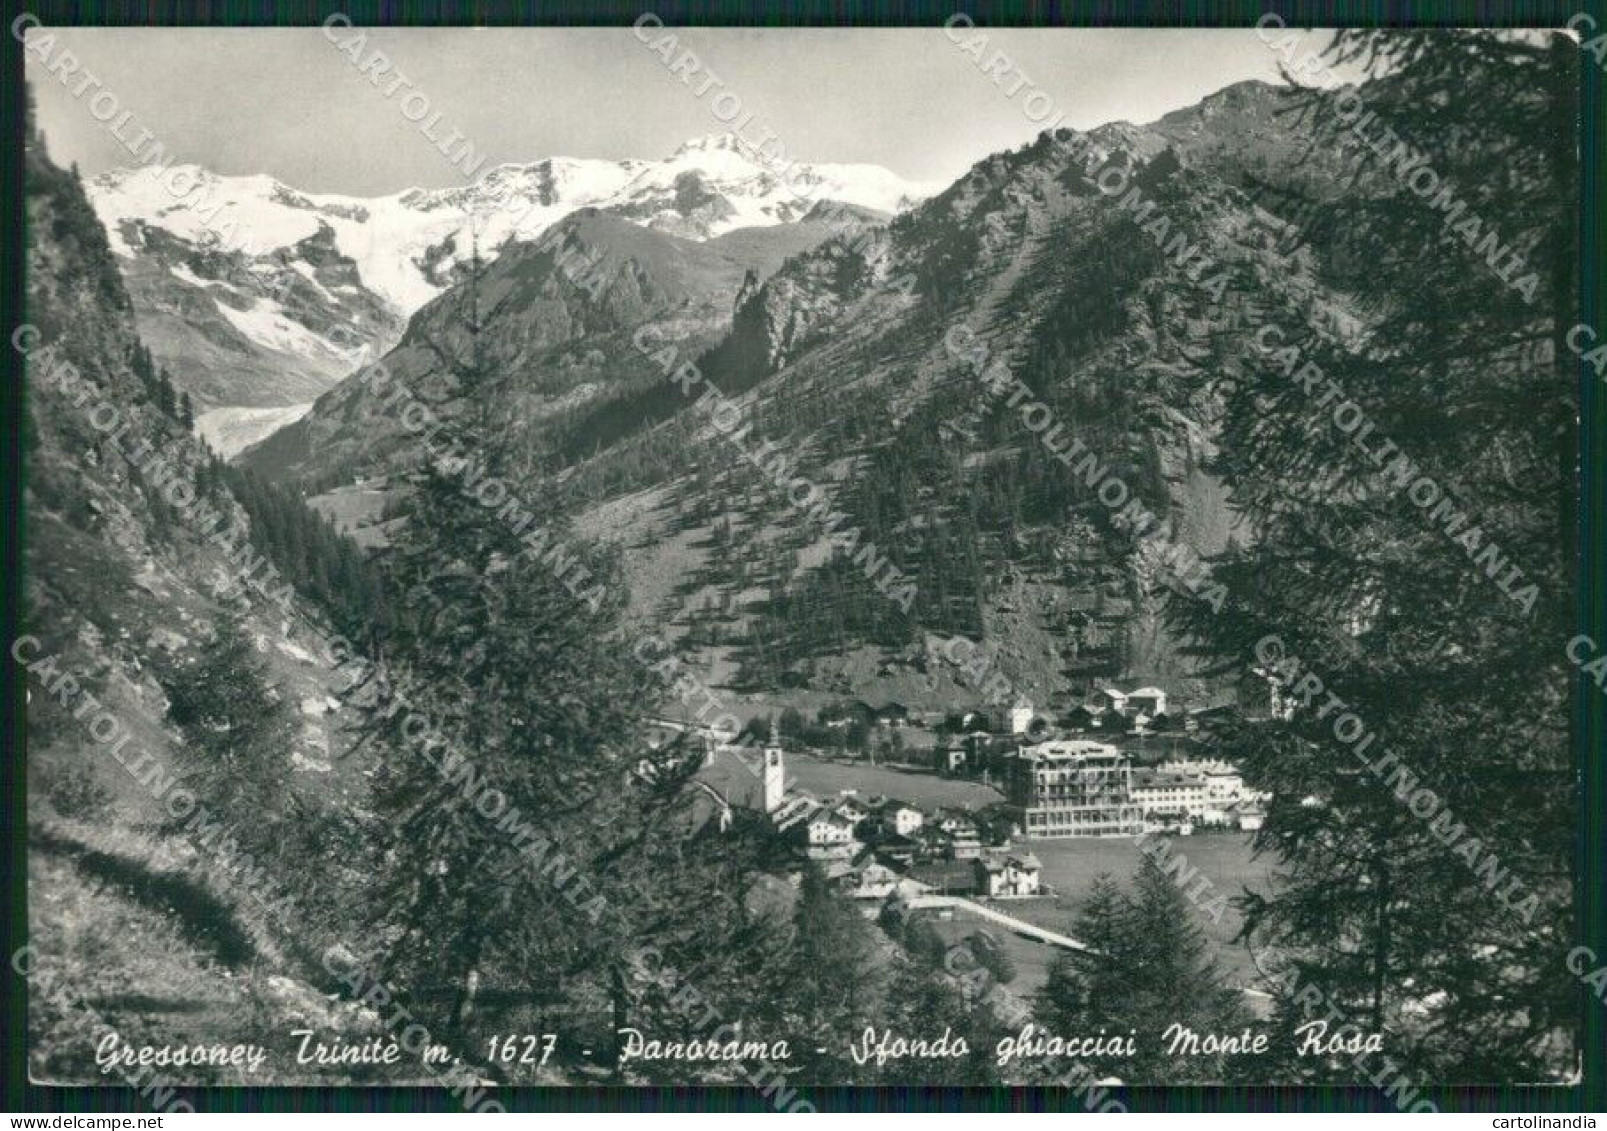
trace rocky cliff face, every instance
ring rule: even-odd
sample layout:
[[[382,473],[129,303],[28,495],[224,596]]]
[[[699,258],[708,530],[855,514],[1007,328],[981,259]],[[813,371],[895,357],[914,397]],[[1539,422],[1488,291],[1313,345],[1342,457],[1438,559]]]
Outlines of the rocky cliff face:
[[[200,413],[228,407],[275,408],[308,403],[349,373],[353,350],[364,343],[383,350],[396,341],[404,321],[381,297],[364,287],[352,261],[338,252],[331,229],[325,227],[270,256],[258,258],[191,243],[160,228],[143,228],[131,233],[139,252],[120,261],[139,333],[182,390],[189,391]]]

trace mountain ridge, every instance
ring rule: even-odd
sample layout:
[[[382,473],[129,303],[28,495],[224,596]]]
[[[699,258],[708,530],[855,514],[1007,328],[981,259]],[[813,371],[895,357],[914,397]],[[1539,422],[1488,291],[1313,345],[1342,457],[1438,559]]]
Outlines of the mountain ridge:
[[[762,695],[784,687],[819,696],[838,688],[936,705],[953,690],[930,659],[931,642],[962,634],[984,641],[1021,692],[1051,703],[1103,679],[1144,679],[1184,699],[1210,692],[1163,621],[1180,569],[1246,535],[1212,470],[1220,402],[1214,387],[1245,356],[1242,330],[1275,306],[1289,323],[1328,317],[1345,303],[1311,256],[1290,261],[1274,248],[1288,224],[1247,193],[1216,134],[1264,128],[1277,88],[1250,87],[1168,119],[1165,133],[1124,123],[1037,140],[984,158],[941,192],[896,217],[835,233],[729,297],[732,308],[691,317],[673,302],[641,305],[642,325],[615,338],[647,336],[737,405],[752,428],[749,447],[786,453],[793,473],[816,483],[855,532],[857,553],[886,558],[920,585],[912,610],[900,611],[866,583],[826,531],[796,513],[720,440],[640,342],[607,362],[629,376],[612,395],[537,416],[497,397],[516,464],[560,474],[580,528],[621,548],[633,598],[632,615],[656,627],[735,693]],[[352,422],[363,395],[351,384],[338,409],[321,404],[286,433],[321,437],[303,450],[316,469],[339,450],[343,472],[395,470],[406,448],[368,445]],[[1056,423],[1048,447],[949,345],[963,326]],[[1113,481],[1120,496],[1156,514],[1162,541],[1136,539],[1098,494]],[[310,479],[272,458],[273,439],[241,457],[248,467]],[[1100,188],[1086,174],[1107,165],[1121,171],[1122,193]],[[450,393],[428,360],[408,375],[438,393]],[[490,351],[507,349],[518,321],[487,329]],[[1278,137],[1265,154],[1295,153],[1296,137]]]
[[[564,217],[538,241],[517,243],[486,263],[480,291],[487,307],[505,311],[489,358],[503,371],[507,400],[495,407],[513,435],[524,435],[557,413],[606,413],[614,399],[652,383],[652,373],[631,343],[631,333],[644,318],[671,318],[689,336],[713,346],[730,323],[736,299],[791,258],[820,242],[875,223],[878,215],[867,210],[821,204],[796,222],[741,230],[703,241],[640,225],[607,210],[586,208]],[[361,452],[380,456],[375,466],[361,468],[368,476],[396,469],[390,458],[406,437],[402,422],[366,397],[361,380],[349,379],[322,395],[308,414],[242,451],[240,463],[271,477],[327,480],[359,471]],[[462,288],[443,293],[417,312],[384,362],[395,376],[422,395],[445,397],[454,382],[441,370],[440,348],[462,349]]]
[[[268,175],[222,176],[197,165],[119,169],[95,177],[86,187],[123,269],[143,336],[178,387],[191,393],[202,411],[224,408],[288,408],[314,400],[348,372],[352,355],[363,345],[380,354],[396,344],[407,318],[458,280],[476,249],[488,259],[510,244],[535,241],[566,216],[585,207],[611,212],[644,227],[695,240],[709,240],[799,222],[824,200],[889,214],[936,187],[906,180],[878,166],[842,164],[796,165],[782,178],[756,155],[716,137],[691,140],[663,161],[555,157],[496,166],[473,184],[437,189],[410,188],[375,197],[305,192]]]

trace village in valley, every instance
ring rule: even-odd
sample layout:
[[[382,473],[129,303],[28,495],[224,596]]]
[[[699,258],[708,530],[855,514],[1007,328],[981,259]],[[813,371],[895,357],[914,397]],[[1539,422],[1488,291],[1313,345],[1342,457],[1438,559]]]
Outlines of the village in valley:
[[[1232,762],[1203,754],[1202,736],[1213,720],[1247,709],[1235,703],[1183,708],[1157,687],[1126,691],[1102,686],[1053,716],[1018,698],[1005,708],[917,713],[896,702],[831,704],[810,724],[795,710],[755,723],[735,741],[724,742],[695,726],[659,719],[661,738],[677,731],[698,739],[701,766],[693,780],[694,820],[717,834],[745,821],[771,829],[800,863],[816,865],[837,892],[904,936],[915,922],[947,944],[1014,951],[1018,992],[1031,990],[1058,949],[1083,950],[1083,944],[1064,933],[1088,884],[1101,871],[1126,879],[1146,841],[1187,836],[1202,860],[1222,865],[1227,881],[1257,875],[1248,841],[1264,818],[1267,796],[1248,787]],[[1279,709],[1274,687],[1268,712]]]

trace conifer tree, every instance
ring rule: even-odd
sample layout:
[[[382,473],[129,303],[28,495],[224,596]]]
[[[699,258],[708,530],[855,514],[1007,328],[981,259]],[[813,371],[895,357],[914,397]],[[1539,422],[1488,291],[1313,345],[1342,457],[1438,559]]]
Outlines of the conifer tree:
[[[190,663],[177,662],[161,674],[169,702],[168,717],[185,737],[182,764],[185,782],[210,806],[227,819],[236,838],[259,849],[272,843],[274,823],[285,814],[288,800],[289,750],[292,726],[288,705],[271,689],[266,666],[256,652],[244,623],[230,614],[216,623],[214,636]]]
[[[174,417],[177,411],[177,403],[175,389],[167,370],[163,369],[159,372],[156,382],[155,391],[156,405],[161,413],[169,417]]]
[[[778,993],[785,1030],[797,1035],[799,1073],[807,1081],[831,1082],[863,1080],[874,1076],[853,1063],[844,1042],[859,1037],[866,1026],[882,1024],[879,1013],[883,983],[873,929],[852,905],[832,892],[818,866],[805,870],[794,913],[793,951]],[[821,1046],[828,1050],[823,1055],[814,1051]]]
[[[1566,706],[1570,677],[1561,645],[1573,632],[1573,462],[1577,380],[1564,338],[1573,323],[1576,47],[1556,32],[1540,39],[1440,30],[1340,33],[1328,62],[1373,67],[1383,76],[1359,89],[1374,146],[1354,145],[1339,94],[1314,89],[1295,99],[1319,140],[1357,162],[1344,192],[1288,205],[1329,262],[1363,264],[1348,281],[1370,294],[1361,327],[1339,331],[1322,310],[1257,331],[1264,346],[1231,368],[1219,469],[1256,536],[1213,565],[1230,596],[1225,614],[1179,601],[1172,610],[1220,670],[1247,674],[1263,657],[1281,654],[1272,673],[1297,700],[1293,717],[1220,729],[1215,740],[1274,801],[1255,843],[1280,863],[1280,884],[1246,901],[1251,946],[1287,953],[1334,1006],[1389,1039],[1389,1055],[1437,1079],[1538,1080],[1564,1073],[1577,1004],[1565,977],[1575,813]],[[1338,403],[1359,408],[1369,438],[1335,425]],[[1293,376],[1309,364],[1322,378],[1308,393]]]
[[[934,1048],[935,1055],[894,1059],[883,1065],[856,1066],[856,1076],[865,1084],[921,1086],[937,1081],[949,1086],[991,1086],[1001,1082],[1001,1072],[994,1060],[998,1043],[1005,1031],[994,1015],[994,1006],[986,995],[969,996],[960,981],[942,969],[922,962],[900,957],[894,958],[883,1005],[879,1008],[878,1028],[909,1040],[939,1041],[947,1035],[950,1039],[946,1055]],[[965,1055],[957,1055],[959,1040],[965,1042]]]
[[[1087,1062],[1096,1072],[1134,1084],[1220,1081],[1235,1078],[1243,1067],[1222,1056],[1169,1056],[1169,1029],[1176,1024],[1202,1034],[1238,1032],[1250,1020],[1239,991],[1230,987],[1218,965],[1208,957],[1209,946],[1192,908],[1171,877],[1147,854],[1141,861],[1130,896],[1105,875],[1097,879],[1074,924],[1073,935],[1090,948],[1085,952],[1059,954],[1036,1001],[1035,1017],[1047,1030],[1062,1036],[1083,1035],[1133,1038],[1138,1055],[1093,1057]]]
[[[494,428],[479,295],[479,255],[457,296],[463,320],[458,342],[432,342],[456,380],[456,392],[437,408],[453,427],[455,450],[427,458],[410,480],[412,514],[381,563],[397,615],[382,648],[401,693],[373,705],[365,726],[385,751],[374,798],[383,822],[388,864],[373,906],[387,940],[385,966],[400,985],[419,991],[444,989],[447,1001],[426,993],[418,1007],[453,1033],[467,1025],[481,979],[521,984],[596,961],[607,948],[602,859],[606,847],[634,833],[631,805],[648,752],[635,742],[648,679],[625,645],[609,639],[623,601],[612,562],[574,547],[574,563],[558,570],[543,551],[564,548],[569,537],[539,484],[517,483],[520,500],[540,521],[544,539],[532,549],[505,516],[478,501],[471,486],[502,479],[507,466]],[[549,852],[582,868],[588,895],[578,901],[541,866]],[[421,749],[414,720],[429,720],[433,749]],[[528,835],[515,838],[505,817],[516,811]]]

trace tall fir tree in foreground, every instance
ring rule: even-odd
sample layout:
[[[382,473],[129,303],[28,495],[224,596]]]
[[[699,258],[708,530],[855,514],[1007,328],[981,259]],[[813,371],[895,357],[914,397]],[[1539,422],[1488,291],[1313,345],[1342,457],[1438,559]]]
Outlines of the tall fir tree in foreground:
[[[1174,1025],[1202,1034],[1237,1034],[1252,1020],[1240,991],[1209,956],[1210,945],[1197,920],[1201,912],[1190,905],[1172,876],[1147,854],[1135,875],[1131,894],[1123,892],[1108,875],[1095,880],[1071,933],[1089,947],[1087,953],[1060,952],[1036,1001],[1034,1020],[1051,1033],[1065,1037],[1133,1037],[1137,1056],[1095,1056],[1083,1060],[1094,1072],[1133,1084],[1225,1081],[1244,1078],[1243,1062],[1224,1055],[1168,1056]],[[1044,1066],[1051,1078],[1064,1068],[1064,1063]]]
[[[1266,661],[1296,705],[1291,717],[1222,729],[1218,748],[1275,798],[1255,844],[1280,862],[1280,883],[1246,901],[1248,943],[1297,976],[1272,986],[1292,1020],[1291,986],[1307,987],[1385,1042],[1392,1063],[1434,1079],[1485,1082],[1554,1079],[1569,1070],[1577,999],[1566,973],[1576,812],[1566,712],[1571,680],[1563,649],[1573,630],[1573,468],[1578,378],[1563,339],[1574,318],[1575,47],[1563,36],[1522,37],[1455,31],[1337,35],[1328,62],[1369,67],[1382,77],[1360,88],[1370,146],[1350,136],[1357,117],[1338,93],[1309,90],[1290,100],[1322,145],[1355,160],[1345,191],[1287,205],[1354,302],[1348,311],[1314,310],[1305,324],[1249,328],[1261,347],[1227,375],[1220,472],[1256,535],[1213,568],[1231,595],[1225,615],[1178,601],[1173,612],[1218,670],[1244,676]],[[1288,1064],[1292,1073],[1318,1079],[1361,1079],[1353,1061],[1312,1057]]]
[[[487,365],[484,336],[497,311],[481,304],[485,267],[476,253],[466,280],[453,294],[460,316],[455,332],[426,341],[452,379],[449,393],[431,406],[446,426],[409,481],[405,521],[381,563],[387,611],[381,694],[369,704],[365,730],[385,750],[374,798],[385,863],[373,904],[384,968],[421,1011],[460,1042],[475,1026],[481,989],[610,1002],[614,1026],[709,1038],[702,1015],[688,1016],[683,992],[697,986],[721,1016],[764,1027],[774,968],[789,944],[773,917],[750,904],[753,879],[771,864],[769,840],[752,830],[715,840],[687,816],[685,788],[699,761],[682,743],[651,749],[642,739],[642,722],[664,690],[660,672],[642,661],[619,623],[626,597],[617,559],[575,538],[548,483],[510,464],[496,410],[500,377]],[[676,1080],[675,1067],[650,1076]]]
[[[859,1036],[866,1025],[878,1024],[883,983],[876,931],[849,902],[833,893],[818,865],[805,869],[793,913],[793,945],[777,996],[783,1025],[801,1047],[798,1056],[799,1077],[809,1083],[863,1080],[870,1074],[854,1064],[847,1054],[846,1042]],[[814,1052],[818,1046],[828,1049],[824,1055]]]
[[[256,852],[273,847],[275,826],[290,812],[290,746],[295,727],[288,706],[272,687],[266,665],[257,652],[245,623],[235,615],[224,614],[215,625],[213,636],[193,659],[175,661],[159,674],[168,699],[167,716],[184,737],[180,768],[185,784],[227,822],[235,838]]]
[[[625,645],[612,639],[623,597],[610,563],[578,546],[565,552],[574,561],[561,570],[537,549],[566,547],[569,538],[537,483],[508,481],[489,394],[494,377],[485,364],[479,286],[483,267],[476,255],[472,275],[457,294],[463,321],[454,341],[434,343],[449,364],[456,388],[434,408],[449,425],[453,446],[426,454],[409,483],[412,507],[400,534],[383,558],[384,582],[396,610],[383,649],[392,687],[371,709],[366,728],[383,744],[384,762],[375,784],[376,809],[387,850],[385,872],[374,902],[386,941],[384,964],[400,984],[418,993],[420,1010],[454,1032],[465,1026],[480,984],[501,982],[546,989],[596,942],[606,904],[588,859],[629,826],[632,775],[641,756],[634,746],[648,681]],[[523,524],[483,502],[495,481],[512,490],[528,517]],[[544,537],[535,550],[523,537],[539,528]],[[431,739],[421,742],[418,720],[428,720]]]

